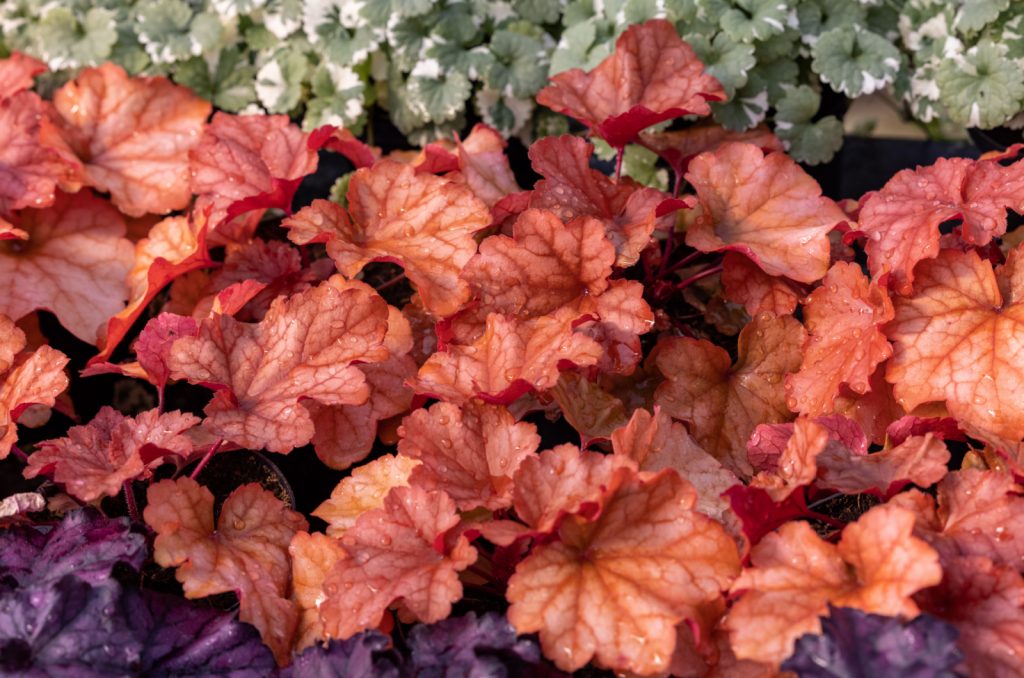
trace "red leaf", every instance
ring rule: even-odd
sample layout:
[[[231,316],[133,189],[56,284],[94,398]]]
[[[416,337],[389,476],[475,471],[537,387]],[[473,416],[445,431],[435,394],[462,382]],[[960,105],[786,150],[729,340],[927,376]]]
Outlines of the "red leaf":
[[[520,191],[505,153],[506,142],[496,130],[483,124],[477,123],[465,140],[457,140],[457,148],[461,177],[477,197],[492,208],[503,198]]]
[[[319,140],[314,137],[318,135],[331,132],[323,142],[323,148],[340,153],[350,161],[355,168],[369,167],[379,160],[381,155],[380,149],[370,146],[359,140],[348,130],[344,128],[333,129],[329,125],[314,131],[310,139],[310,146],[319,146]]]
[[[581,121],[613,147],[620,148],[633,141],[640,131],[656,123],[689,114],[708,115],[710,111],[707,101],[725,101],[725,93],[718,81],[704,72],[704,67],[690,46],[679,38],[674,26],[666,20],[651,20],[646,23],[632,26],[618,38],[614,52],[588,74],[577,68],[551,76],[552,83],[537,94],[537,102]]]
[[[738,132],[727,129],[717,124],[702,123],[682,130],[666,131],[640,134],[640,143],[657,154],[669,164],[676,176],[681,178],[686,172],[691,159],[705,152],[713,152],[719,149],[722,145],[733,142],[753,144],[762,149],[765,153],[784,150],[782,142],[764,125]]]
[[[730,143],[692,159],[685,179],[695,187],[703,212],[687,232],[686,243],[704,252],[732,249],[746,253],[768,274],[807,283],[814,282],[825,275],[830,261],[829,231],[848,219],[833,201],[822,196],[818,183],[785,154],[777,152],[767,154],[752,144]]]
[[[13,51],[10,57],[0,60],[0,99],[5,99],[25,90],[32,89],[34,85],[34,80],[37,75],[44,73],[48,70],[45,64],[41,61],[18,51]]]

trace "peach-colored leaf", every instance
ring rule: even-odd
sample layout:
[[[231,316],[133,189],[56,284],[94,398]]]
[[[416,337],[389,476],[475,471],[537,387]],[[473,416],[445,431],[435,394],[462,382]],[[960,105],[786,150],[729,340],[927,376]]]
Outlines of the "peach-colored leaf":
[[[627,423],[628,417],[623,401],[606,391],[597,383],[588,379],[578,372],[563,372],[555,386],[550,389],[549,393],[556,403],[566,421],[580,434],[581,443],[585,448],[590,441],[606,439],[616,430]]]
[[[125,278],[133,262],[133,244],[124,238],[125,226],[123,218],[109,203],[95,196],[88,189],[72,195],[59,194],[52,207],[38,210],[28,209],[20,212],[17,225],[30,235],[27,241],[0,241],[0,288],[5,292],[0,297],[0,312],[17,319],[36,309],[53,311],[64,327],[84,341],[95,344],[99,327],[110,317],[122,310],[128,294]]]
[[[6,213],[26,207],[45,208],[53,203],[56,189],[61,179],[71,167],[60,154],[46,143],[42,136],[42,120],[46,114],[45,103],[33,92],[22,92],[7,98],[0,98],[0,213]]]
[[[214,498],[211,492],[188,477],[164,480],[150,486],[143,519],[155,531],[154,558],[161,567],[177,567],[176,577],[182,584],[187,598],[199,598],[218,593],[236,592],[240,602],[240,619],[254,625],[281,665],[289,660],[299,614],[297,606],[288,598],[291,570],[288,548],[295,533],[308,529],[306,521],[269,492],[254,483],[237,488],[225,500],[215,524],[214,519]]]
[[[727,252],[723,258],[721,279],[725,297],[730,301],[743,304],[747,312],[752,316],[765,312],[777,315],[792,314],[802,296],[796,284],[784,278],[767,274],[746,255],[735,252]]]
[[[677,177],[681,177],[685,174],[690,160],[703,152],[713,152],[726,143],[736,142],[753,144],[767,152],[780,151],[784,150],[783,144],[764,124],[751,129],[739,132],[730,130],[717,124],[702,123],[685,129],[646,133],[641,134],[639,142],[659,155],[670,166]]]
[[[391,261],[402,265],[428,311],[438,316],[452,315],[469,299],[469,288],[458,276],[477,249],[473,234],[489,225],[492,219],[486,205],[466,187],[429,174],[418,174],[412,167],[392,161],[383,161],[371,168],[358,170],[349,183],[348,198],[351,220],[336,203],[319,200],[285,221],[291,239],[296,243],[326,242],[329,253],[344,276],[353,277],[368,263],[375,261]]]
[[[29,478],[42,474],[52,476],[53,480],[63,485],[68,493],[84,502],[91,502],[103,496],[117,496],[124,482],[152,475],[150,467],[168,453],[185,458],[192,452],[193,444],[183,433],[199,423],[199,418],[176,411],[161,413],[154,409],[142,413],[136,417],[127,417],[110,407],[103,407],[88,425],[71,427],[66,437],[43,442],[31,456],[24,473]]]
[[[64,371],[69,359],[62,353],[48,346],[41,346],[31,355],[4,375],[0,384],[0,459],[6,458],[17,438],[16,420],[26,408],[34,404],[41,404],[50,407],[55,406],[56,398],[69,386],[68,378]]]
[[[168,363],[173,376],[217,388],[214,398],[207,406],[205,426],[223,438],[246,448],[285,452],[310,442],[314,433],[313,419],[298,400],[308,398],[327,405],[359,404],[365,402],[369,394],[365,376],[352,362],[380,362],[390,355],[383,343],[388,323],[388,306],[379,296],[364,289],[337,290],[327,283],[306,292],[275,301],[260,324],[241,323],[228,316],[215,316],[201,321],[198,337],[182,337],[174,343]]]
[[[44,73],[48,70],[45,64],[41,61],[23,53],[15,51],[7,58],[0,60],[0,99],[5,99],[14,95],[21,91],[33,88],[35,76]]]
[[[893,306],[885,289],[869,281],[856,263],[838,262],[827,273],[820,286],[804,301],[803,314],[809,336],[804,349],[804,355],[800,370],[786,379],[786,388],[791,408],[809,416],[816,416],[831,413],[842,384],[861,395],[870,389],[869,380],[877,366],[892,356],[892,348],[880,328],[894,317]]]
[[[460,522],[453,501],[444,493],[411,486],[393,488],[385,498],[383,507],[364,513],[342,537],[341,544],[348,557],[339,560],[325,580],[324,587],[327,597],[320,607],[325,630],[330,636],[343,639],[376,625],[386,608],[397,600],[416,620],[432,623],[448,617],[453,603],[462,597],[462,586],[457,574],[477,560],[477,552],[464,536],[457,537],[449,547],[443,537]]]
[[[913,536],[914,514],[904,509],[885,505],[872,508],[856,522],[846,526],[838,546],[823,541],[806,522],[790,522],[763,538],[752,550],[751,562],[732,586],[732,592],[741,594],[725,621],[737,657],[777,664],[791,654],[795,640],[803,633],[821,633],[819,617],[825,614],[829,603],[884,615],[916,616],[918,609],[910,596],[920,590],[938,583],[943,576],[937,553],[923,541]]]
[[[673,24],[661,18],[632,26],[617,39],[614,53],[588,73],[576,68],[551,76],[551,84],[537,93],[537,102],[581,121],[613,147],[620,148],[633,141],[640,131],[658,122],[689,114],[706,115],[710,113],[709,101],[722,101],[726,96],[719,81],[704,72],[704,67],[690,46],[681,40]]]
[[[345,554],[338,541],[319,533],[295,532],[288,549],[292,563],[292,588],[291,599],[298,606],[300,613],[294,646],[295,652],[300,652],[307,647],[324,638],[323,626],[320,620],[319,607],[325,598],[323,591],[323,581],[334,566]]]
[[[109,192],[113,203],[125,214],[138,216],[148,212],[161,214],[184,208],[190,202],[188,153],[198,142],[212,106],[186,88],[175,85],[163,77],[129,77],[121,67],[107,63],[99,67],[85,70],[55,93],[53,103],[65,126],[73,131],[68,141],[83,163],[86,182],[100,191]]]
[[[477,197],[490,207],[509,194],[518,193],[520,189],[505,154],[506,142],[498,132],[484,124],[478,122],[464,140],[457,141],[457,148],[461,177]]]
[[[947,465],[951,456],[945,443],[931,434],[912,436],[893,447],[869,454],[855,454],[843,445],[830,443],[818,457],[818,485],[850,494],[856,494],[870,492],[888,496],[893,493],[893,486],[908,482],[927,488],[942,479],[947,474]]]
[[[801,417],[794,422],[792,432],[771,470],[759,472],[751,481],[750,486],[764,489],[775,503],[782,503],[793,491],[814,481],[818,472],[817,457],[825,448],[829,440],[828,430],[808,419]]]
[[[429,490],[442,489],[449,495],[461,512],[481,507],[493,510],[507,508],[512,505],[513,476],[524,459],[534,454],[540,442],[535,425],[517,422],[505,407],[487,404],[474,400],[460,406],[440,401],[428,409],[419,409],[406,416],[399,430],[398,453],[421,461],[411,474],[410,483]]]
[[[711,152],[699,155],[690,162],[686,178],[695,188],[703,211],[687,232],[686,243],[704,252],[732,249],[746,253],[768,274],[807,283],[814,282],[825,275],[830,261],[829,231],[848,219],[836,203],[822,196],[817,182],[784,153],[776,152],[766,154],[754,144],[728,143]]]
[[[14,363],[15,356],[21,352],[26,346],[26,335],[21,329],[17,327],[13,320],[6,315],[0,314],[0,373],[6,372]]]
[[[665,670],[674,651],[676,639],[675,626],[686,618],[698,604],[717,598],[741,569],[735,544],[718,523],[694,510],[695,492],[676,474],[666,471],[644,482],[638,475],[623,482],[607,500],[600,516],[592,523],[579,516],[568,517],[559,530],[557,542],[535,548],[529,557],[518,564],[508,586],[509,620],[520,633],[539,631],[542,649],[563,670],[574,671],[594,659],[600,667],[646,674]]]
[[[368,511],[380,508],[384,505],[384,499],[392,488],[408,485],[410,476],[414,468],[419,465],[419,461],[403,455],[384,455],[364,465],[357,467],[335,487],[330,497],[312,513],[327,522],[327,535],[338,538],[354,525],[359,516]]]
[[[656,391],[656,402],[672,417],[688,422],[695,438],[702,448],[742,477],[750,477],[751,469],[746,453],[746,442],[758,424],[786,422],[793,417],[786,406],[783,378],[799,367],[805,332],[799,322],[788,316],[776,318],[761,314],[745,327],[739,336],[738,359],[734,366],[725,350],[706,341],[688,338],[664,338],[656,350],[656,364],[666,380]]]
[[[1024,302],[1017,282],[1024,273],[1024,250],[1017,248],[1011,252],[1005,265],[997,273],[973,251],[944,250],[936,258],[921,262],[916,270],[915,292],[912,297],[895,299],[895,320],[886,327],[886,333],[893,342],[894,351],[886,376],[898,401],[908,411],[930,401],[944,401],[949,412],[965,430],[979,437],[1016,442],[1024,438],[1024,367],[1014,358],[1024,350]]]

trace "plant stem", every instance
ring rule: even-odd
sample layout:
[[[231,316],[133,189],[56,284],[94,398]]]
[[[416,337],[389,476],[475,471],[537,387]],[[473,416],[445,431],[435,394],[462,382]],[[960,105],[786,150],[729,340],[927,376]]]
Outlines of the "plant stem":
[[[11,445],[11,452],[20,460],[24,463],[28,464],[28,455],[27,455],[15,445]]]
[[[624,147],[617,149],[615,172],[614,178],[617,183],[620,180],[624,157]]]
[[[704,278],[721,272],[723,268],[721,264],[708,268],[680,282],[675,285],[676,289],[683,289],[696,282]]]
[[[814,502],[807,506],[808,510],[812,510],[819,506],[840,496],[843,494],[837,491],[836,493],[829,495]]]
[[[406,277],[404,272],[403,272],[383,283],[375,289],[379,292],[392,286],[402,281]]]
[[[132,487],[132,481],[126,480],[123,484],[123,490],[129,515],[132,521],[137,523],[142,521]]]
[[[663,271],[660,273],[668,274],[686,266],[694,261],[704,254],[703,252],[695,251],[669,266]]]
[[[223,443],[223,439],[220,439],[210,447],[210,448],[190,475],[190,479],[195,479]]]

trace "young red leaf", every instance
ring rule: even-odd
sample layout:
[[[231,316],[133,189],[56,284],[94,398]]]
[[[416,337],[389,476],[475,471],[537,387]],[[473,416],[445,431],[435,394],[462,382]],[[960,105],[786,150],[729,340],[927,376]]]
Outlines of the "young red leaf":
[[[319,533],[295,532],[288,549],[292,564],[292,591],[291,598],[298,607],[300,614],[294,645],[295,652],[299,652],[324,638],[323,625],[320,619],[319,605],[324,601],[323,586],[324,579],[338,561],[346,556],[338,541]]]
[[[207,226],[205,216],[197,213],[192,219],[183,216],[169,217],[154,225],[147,236],[135,244],[134,264],[127,277],[129,288],[129,301],[127,306],[108,321],[102,350],[90,360],[89,365],[107,360],[134,323],[164,286],[173,279],[190,271],[210,264],[205,244]]]
[[[826,429],[810,420],[800,417],[792,425],[792,433],[770,469],[761,471],[752,480],[749,486],[763,489],[775,503],[783,502],[793,491],[814,481],[818,471],[817,458],[829,441],[829,435]],[[751,439],[756,438],[763,425],[757,428]]]
[[[54,406],[57,398],[68,386],[68,379],[64,371],[69,359],[62,353],[48,346],[42,346],[5,374],[0,373],[0,459],[6,458],[17,438],[17,419],[32,404],[40,404],[50,407]],[[6,319],[1,314],[0,319]]]
[[[695,606],[718,597],[740,570],[737,547],[718,523],[693,510],[696,493],[677,474],[666,471],[644,482],[639,475],[625,479],[609,496],[600,515],[593,523],[579,516],[568,517],[558,530],[558,541],[535,548],[529,557],[518,564],[508,586],[509,620],[520,633],[539,631],[543,652],[563,670],[574,671],[595,658],[597,664],[614,670],[646,674],[665,670],[674,650],[676,639],[675,626],[693,613]]]
[[[742,477],[750,477],[751,469],[746,453],[746,443],[757,424],[785,422],[793,416],[786,407],[783,378],[799,366],[805,331],[799,322],[790,317],[773,318],[765,315],[756,318],[744,328],[739,338],[737,363],[733,366],[726,350],[706,341],[682,337],[663,339],[656,348],[656,365],[667,380],[656,391],[656,402],[672,417],[688,422],[695,438],[702,448]]]
[[[154,558],[161,567],[177,567],[176,577],[182,584],[187,598],[200,598],[218,593],[235,592],[240,600],[240,619],[255,626],[282,666],[289,661],[299,613],[296,605],[287,598],[291,575],[288,547],[294,535],[308,527],[301,515],[291,510],[271,493],[254,483],[242,486],[231,493],[222,505],[216,525],[214,521],[214,498],[210,491],[189,478],[183,477],[174,480],[164,480],[150,486],[143,519],[155,531]]]
[[[381,153],[379,148],[370,146],[360,140],[350,131],[344,128],[333,129],[329,126],[324,126],[314,132],[314,135],[329,133],[328,137],[323,143],[323,148],[340,153],[346,157],[356,168],[369,167],[380,159]],[[317,141],[313,140],[312,145],[317,145]]]
[[[5,99],[25,90],[31,89],[34,84],[35,76],[47,72],[47,67],[43,62],[23,53],[15,51],[8,58],[0,60],[0,99]]]
[[[725,298],[733,302],[743,304],[746,310],[752,317],[762,313],[770,313],[774,315],[785,315],[792,314],[803,296],[796,284],[784,278],[768,275],[746,255],[735,252],[727,252],[723,258],[721,279]]]
[[[51,475],[54,481],[63,485],[67,492],[83,502],[91,502],[103,496],[117,496],[125,481],[150,477],[153,463],[169,453],[185,458],[192,452],[193,442],[183,433],[199,423],[199,418],[176,411],[161,413],[154,409],[142,413],[136,417],[127,417],[110,407],[103,407],[88,425],[70,427],[67,437],[42,442],[30,458],[24,473],[28,479],[41,474]]]
[[[197,336],[199,327],[193,318],[166,313],[162,313],[149,321],[140,333],[135,343],[134,348],[140,366],[145,372],[149,380],[158,388],[162,388],[169,378],[170,370],[167,363],[174,341],[183,336]]]
[[[45,104],[34,92],[22,92],[7,98],[0,98],[0,213],[7,213],[27,207],[43,208],[54,202],[56,188],[67,172],[73,171],[73,167],[54,149],[45,142],[42,136],[42,121],[46,113]]]
[[[98,328],[122,309],[129,292],[125,280],[133,261],[133,244],[125,238],[125,223],[120,214],[107,202],[95,196],[87,189],[72,195],[59,194],[52,206],[44,209],[28,209],[21,211],[16,224],[30,235],[27,241],[0,241],[0,286],[5,292],[0,298],[0,312],[17,319],[36,309],[51,310],[67,330],[88,343],[96,343]]]
[[[767,154],[752,144],[728,143],[711,152],[696,157],[690,163],[685,179],[695,187],[703,212],[687,232],[686,244],[705,252],[732,249],[748,254],[766,273],[808,283],[821,279],[829,268],[830,256],[829,231],[848,219],[836,203],[822,196],[817,182],[785,154],[777,152]]]
[[[113,203],[125,214],[138,216],[148,212],[161,214],[186,207],[190,201],[188,153],[198,142],[211,110],[211,105],[183,87],[175,85],[163,77],[129,77],[121,67],[108,63],[85,70],[55,93],[53,103],[68,134],[67,140],[83,163],[86,182],[100,191],[109,192]]]
[[[327,405],[358,404],[365,402],[369,394],[365,376],[352,362],[380,362],[390,355],[383,343],[388,323],[388,306],[380,297],[363,289],[338,290],[327,283],[306,292],[276,300],[259,324],[241,323],[228,316],[215,316],[201,321],[198,337],[181,337],[173,346],[168,364],[173,376],[219,389],[206,408],[205,426],[215,434],[243,447],[284,453],[311,441],[315,429],[310,414],[298,401],[308,398]]]
[[[782,143],[764,124],[745,131],[733,131],[719,125],[702,123],[685,129],[640,134],[639,143],[658,154],[673,170],[676,177],[683,178],[691,159],[705,152],[713,152],[719,149],[722,145],[733,142],[752,144],[762,149],[765,153],[785,150]]]
[[[944,401],[949,412],[966,430],[979,437],[1014,443],[1024,438],[1024,367],[1013,358],[1024,349],[1024,299],[1020,285],[1024,278],[1024,250],[1017,248],[1011,252],[1005,265],[996,272],[974,252],[947,250],[917,266],[914,296],[895,299],[896,318],[885,330],[895,347],[886,375],[900,404],[909,412],[925,402]]]
[[[538,534],[546,534],[556,529],[564,516],[582,513],[593,515],[600,506],[605,495],[612,487],[618,469],[636,469],[636,463],[624,455],[604,455],[596,452],[584,451],[573,445],[564,444],[524,459],[514,477],[513,499],[516,515]]]
[[[864,196],[859,214],[859,229],[868,236],[865,247],[871,272],[876,280],[888,274],[890,284],[902,294],[910,294],[915,277],[915,264],[939,254],[940,224],[952,220],[961,220],[958,237],[969,245],[983,246],[1007,230],[1006,208],[1019,209],[1024,198],[1024,164],[1017,162],[1004,168],[996,158],[976,161],[963,158],[941,158],[932,165],[899,172],[880,190]]]
[[[829,603],[884,615],[916,616],[918,609],[910,596],[920,590],[938,583],[943,576],[937,553],[923,541],[912,536],[914,514],[904,509],[886,505],[874,507],[845,529],[837,546],[821,540],[807,522],[790,522],[765,537],[752,550],[750,568],[744,570],[732,587],[732,592],[741,594],[725,621],[737,657],[777,664],[791,654],[795,640],[803,633],[821,633],[819,617],[826,614]]]
[[[359,516],[369,511],[380,508],[384,505],[384,499],[392,488],[397,487],[408,486],[410,476],[414,468],[419,465],[420,461],[401,455],[384,455],[364,465],[357,467],[335,487],[329,499],[324,502],[312,513],[328,523],[327,535],[338,538],[354,525]]]
[[[530,147],[529,154],[533,168],[545,178],[538,182],[530,195],[530,206],[551,211],[567,222],[584,215],[598,219],[603,224],[607,236],[616,249],[615,265],[628,268],[638,260],[640,251],[648,244],[655,228],[660,225],[666,226],[672,223],[672,217],[664,217],[659,209],[668,197],[659,191],[639,185],[629,180],[614,181],[604,174],[590,167],[590,160],[594,150],[592,144],[578,137],[566,135],[539,139]]]
[[[477,198],[492,208],[505,196],[519,192],[520,190],[505,153],[507,143],[497,131],[486,125],[478,123],[464,140],[457,140],[457,148],[461,177]]]
[[[518,423],[505,407],[485,404],[474,399],[460,407],[450,403],[437,403],[429,409],[416,410],[404,419],[399,430],[398,453],[421,461],[413,471],[409,483],[430,490],[445,490],[461,512],[481,507],[494,510],[511,507],[512,503],[513,476],[523,460],[536,452],[540,439],[533,424]]]
[[[189,154],[191,173],[191,191],[201,196],[199,204],[213,206],[210,218],[211,228],[223,230],[221,223],[251,210],[274,207],[290,212],[292,199],[303,177],[317,169],[317,153],[310,145],[309,137],[283,115],[270,116],[256,115],[236,116],[218,112],[207,127],[198,144]]]
[[[489,209],[468,188],[429,174],[417,174],[411,166],[383,160],[372,168],[357,171],[350,181],[348,195],[351,220],[339,205],[325,200],[317,200],[283,223],[290,231],[289,236],[295,243],[326,242],[329,254],[343,274],[351,278],[371,261],[391,261],[402,265],[428,310],[439,317],[453,314],[469,299],[469,288],[458,275],[477,249],[473,234],[489,225],[491,220]]]
[[[689,114],[706,115],[710,113],[709,101],[723,101],[726,97],[720,83],[704,71],[704,67],[690,46],[681,40],[672,22],[657,19],[629,27],[617,40],[614,52],[589,73],[576,68],[551,76],[552,83],[537,94],[537,102],[581,121],[612,146],[620,149],[634,140],[640,131],[656,123]]]
[[[565,312],[521,322],[514,317],[493,313],[488,315],[484,332],[470,345],[449,345],[445,351],[432,354],[421,368],[413,384],[416,392],[430,394],[455,402],[463,402],[478,396],[488,402],[509,404],[531,388],[543,391],[552,387],[557,381],[561,362],[587,367],[597,362],[604,351],[596,341],[572,330],[576,314]]]
[[[813,292],[804,303],[804,320],[809,334],[800,371],[786,377],[786,388],[790,409],[811,416],[832,413],[841,386],[846,385],[856,393],[866,393],[870,388],[869,380],[877,366],[892,356],[892,348],[880,328],[894,318],[893,306],[885,289],[869,281],[856,263],[838,262],[828,271],[820,287]]]
[[[459,536],[448,546],[444,536],[460,522],[454,503],[445,493],[411,486],[393,488],[385,498],[383,507],[364,513],[342,537],[341,543],[347,557],[339,560],[325,580],[324,587],[327,597],[320,608],[325,630],[332,637],[344,639],[377,624],[387,607],[397,601],[420,622],[432,623],[450,616],[452,603],[462,598],[462,586],[457,574],[477,560],[477,552],[464,536]]]

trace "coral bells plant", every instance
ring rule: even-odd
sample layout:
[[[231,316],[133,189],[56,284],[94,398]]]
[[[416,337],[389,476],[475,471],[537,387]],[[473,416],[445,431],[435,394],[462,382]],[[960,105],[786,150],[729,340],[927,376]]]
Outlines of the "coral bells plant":
[[[1022,487],[1024,254],[1007,212],[1024,210],[1024,168],[1018,147],[976,160],[948,159],[897,174],[877,192],[837,204],[764,130],[735,134],[697,120],[726,95],[668,23],[655,21],[630,28],[596,70],[563,72],[538,100],[576,118],[622,156],[639,143],[659,154],[676,176],[672,193],[591,168],[594,144],[581,136],[544,137],[528,149],[535,185],[512,171],[501,136],[490,127],[387,156],[333,126],[304,132],[286,117],[226,114],[162,77],[131,77],[113,64],[86,69],[46,99],[32,89],[43,65],[19,54],[0,63],[0,481],[0,672],[24,675],[400,676],[438,673],[560,675],[588,667],[638,675],[839,674],[868,665],[880,673],[1011,676],[1024,672],[1024,491]],[[281,460],[292,483],[238,480],[245,456]],[[311,178],[327,153],[344,155],[348,169],[331,191]],[[97,399],[105,382],[122,395]]]

